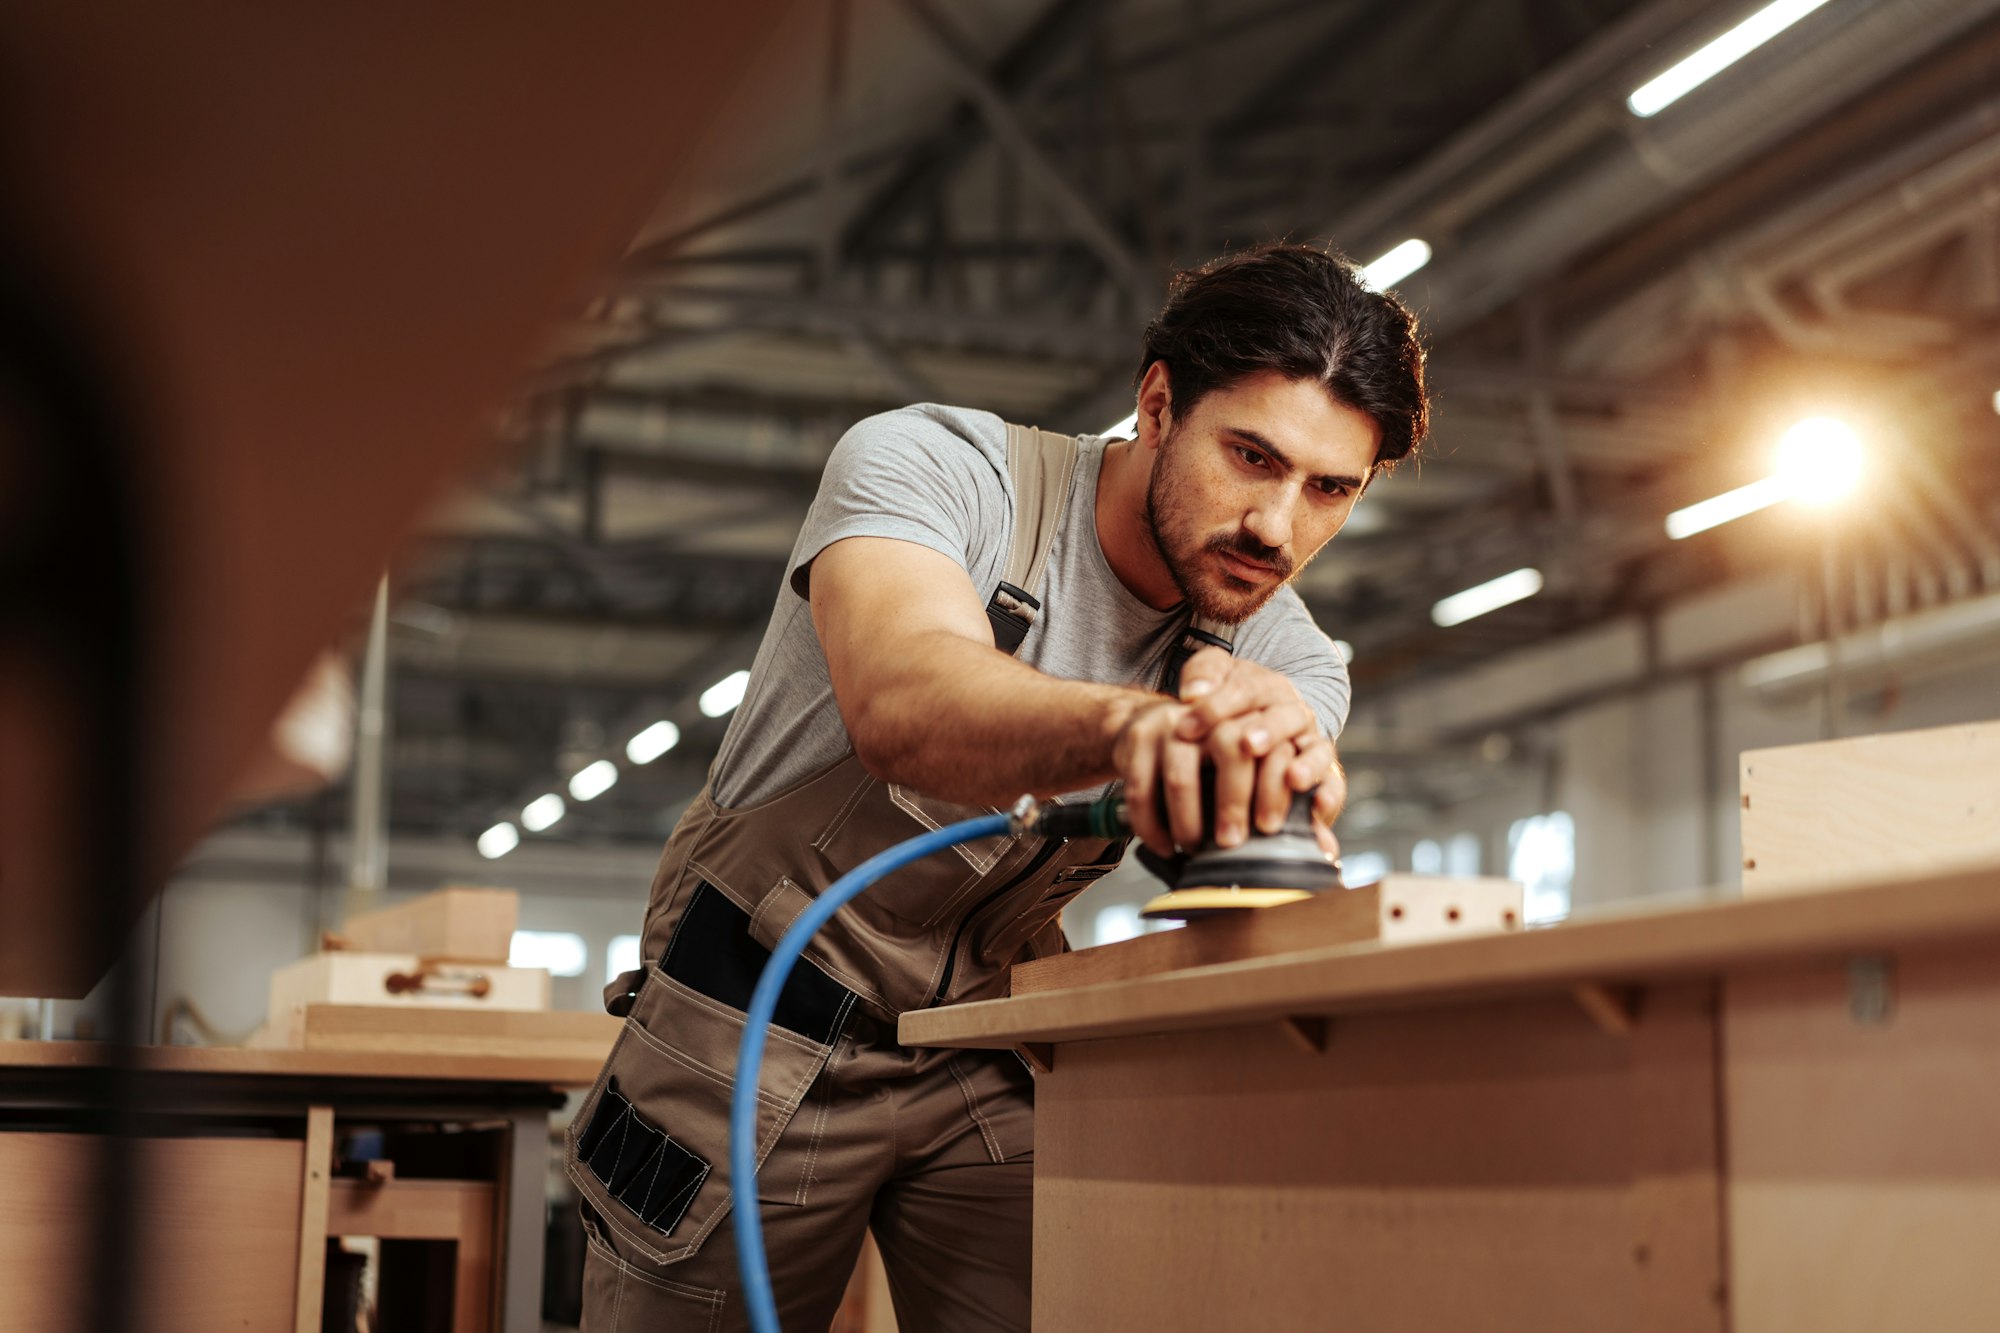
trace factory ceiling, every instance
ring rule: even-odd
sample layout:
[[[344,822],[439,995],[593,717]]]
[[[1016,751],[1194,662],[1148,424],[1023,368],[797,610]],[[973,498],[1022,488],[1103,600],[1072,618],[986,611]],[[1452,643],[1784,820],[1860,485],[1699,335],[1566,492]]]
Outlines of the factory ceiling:
[[[2000,580],[2000,0],[1834,0],[1724,74],[1650,119],[1627,109],[1626,94],[1754,7],[1708,0],[1006,0],[836,0],[801,8],[753,83],[715,113],[699,187],[666,199],[499,423],[509,461],[432,517],[395,580],[393,823],[471,836],[662,716],[683,726],[683,743],[553,830],[584,840],[657,840],[698,784],[723,728],[693,707],[699,692],[750,659],[827,451],[856,418],[914,400],[953,401],[1065,431],[1100,431],[1129,411],[1138,332],[1174,267],[1272,237],[1329,242],[1363,262],[1414,236],[1430,244],[1432,261],[1396,287],[1428,328],[1438,413],[1426,459],[1380,484],[1298,586],[1326,631],[1354,644],[1357,688],[1376,695],[1726,580],[1821,555],[1746,524],[1701,541],[1668,541],[1665,513],[1755,478],[1783,422],[1828,402],[1857,414],[1897,467],[1869,484],[1865,535],[1846,556],[1856,580],[1901,580],[1915,601],[1948,599]],[[1524,565],[1544,571],[1544,594],[1451,630],[1428,614],[1441,596]],[[271,817],[337,813],[337,793]]]

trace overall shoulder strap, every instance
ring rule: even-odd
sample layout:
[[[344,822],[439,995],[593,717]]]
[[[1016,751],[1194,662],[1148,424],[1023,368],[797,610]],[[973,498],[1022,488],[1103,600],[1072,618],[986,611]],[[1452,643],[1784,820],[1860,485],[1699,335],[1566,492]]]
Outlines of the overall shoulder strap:
[[[1065,507],[1079,455],[1078,441],[1074,437],[1008,423],[1006,428],[1008,469],[1016,498],[1011,546],[1001,581],[985,607],[998,648],[1010,654],[1016,652],[1041,609],[1038,592],[1054,537]]]
[[[1178,696],[1181,671],[1189,658],[1204,647],[1217,647],[1232,653],[1237,626],[1195,615],[1183,631],[1179,640],[1168,653],[1160,685],[1161,693]]]

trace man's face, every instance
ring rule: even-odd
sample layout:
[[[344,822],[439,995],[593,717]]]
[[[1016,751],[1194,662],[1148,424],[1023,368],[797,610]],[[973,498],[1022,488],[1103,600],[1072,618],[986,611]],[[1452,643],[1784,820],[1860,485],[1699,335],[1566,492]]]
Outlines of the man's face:
[[[1241,623],[1296,574],[1343,525],[1368,478],[1380,440],[1379,427],[1366,414],[1338,402],[1319,384],[1266,370],[1207,394],[1186,417],[1174,414],[1155,458],[1148,491],[1148,517],[1155,542],[1179,589],[1198,614],[1227,623]]]

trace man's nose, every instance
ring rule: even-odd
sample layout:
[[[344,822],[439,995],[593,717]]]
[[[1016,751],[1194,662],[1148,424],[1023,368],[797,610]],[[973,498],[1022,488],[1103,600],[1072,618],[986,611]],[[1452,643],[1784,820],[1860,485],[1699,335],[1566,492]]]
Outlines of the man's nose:
[[[1250,534],[1267,547],[1281,549],[1288,545],[1292,535],[1292,496],[1288,492],[1270,497],[1256,505],[1246,514],[1244,526]]]

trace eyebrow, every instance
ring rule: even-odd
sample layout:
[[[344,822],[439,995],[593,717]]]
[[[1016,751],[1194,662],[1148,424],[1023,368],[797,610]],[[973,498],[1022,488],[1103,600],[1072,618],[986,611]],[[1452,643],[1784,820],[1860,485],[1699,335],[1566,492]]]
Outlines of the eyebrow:
[[[1233,426],[1223,426],[1225,432],[1243,439],[1269,455],[1282,467],[1289,471],[1298,471],[1295,463],[1280,449],[1258,432],[1245,428]],[[1316,483],[1333,483],[1358,490],[1364,483],[1364,477],[1341,474],[1321,474],[1311,479]]]

